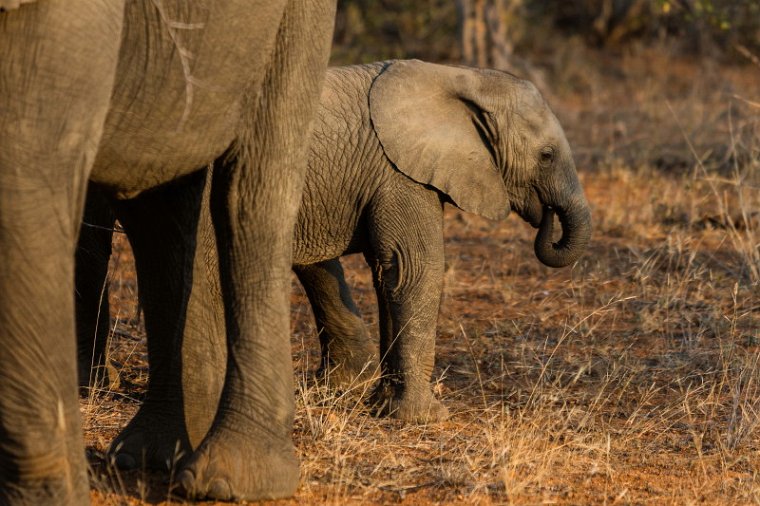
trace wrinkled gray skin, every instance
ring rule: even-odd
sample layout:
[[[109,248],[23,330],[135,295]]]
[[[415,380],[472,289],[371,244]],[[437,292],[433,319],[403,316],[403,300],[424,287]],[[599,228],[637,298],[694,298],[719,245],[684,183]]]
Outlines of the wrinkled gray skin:
[[[324,369],[333,367],[341,383],[371,369],[375,355],[348,289],[337,257],[361,251],[373,272],[380,315],[380,351],[382,377],[373,397],[381,412],[410,422],[430,422],[446,418],[447,410],[431,393],[430,382],[434,359],[434,343],[444,267],[441,207],[445,201],[492,219],[503,219],[512,209],[539,230],[535,244],[537,258],[555,268],[573,263],[585,249],[591,233],[590,214],[562,128],[533,84],[501,72],[436,65],[417,61],[399,61],[329,69],[313,134],[305,186],[294,237],[293,266],[310,299],[321,334]],[[199,294],[194,289],[192,297],[199,307],[214,307],[214,295]],[[552,244],[552,218],[556,211],[562,225],[562,239]],[[214,396],[186,399],[184,403],[216,402]],[[92,334],[81,337],[82,348],[92,348]],[[206,275],[210,287],[214,284],[213,266]],[[209,265],[208,256],[195,262]]]
[[[556,268],[575,262],[587,245],[591,230],[590,214],[562,128],[534,85],[501,72],[436,65],[417,61],[399,61],[329,70],[310,150],[306,184],[294,238],[294,264],[302,282],[307,271],[312,282],[306,289],[322,320],[353,322],[352,305],[338,303],[347,289],[337,259],[342,254],[362,252],[372,270],[379,308],[381,375],[374,399],[383,412],[407,421],[428,422],[446,418],[446,408],[433,397],[430,384],[434,360],[434,344],[444,268],[441,204],[446,201],[491,219],[503,219],[512,209],[540,230],[534,247],[539,261]],[[552,243],[552,212],[558,215],[564,231],[557,245]]]
[[[134,249],[149,342],[150,378],[146,401],[110,451],[116,460],[128,464],[145,455],[154,460],[173,460],[177,449],[186,453],[175,478],[190,497],[259,499],[292,495],[300,476],[291,436],[293,414],[292,369],[288,336],[288,301],[292,235],[305,168],[306,146],[329,51],[335,5],[328,1],[245,1],[113,0],[24,2],[0,0],[0,350],[0,504],[87,504],[90,498],[77,395],[74,302],[74,256],[88,179],[99,185],[126,231]],[[220,249],[219,283],[230,359],[218,408],[203,407],[212,428],[191,456],[184,413],[174,400],[185,396],[179,371],[194,357],[175,353],[185,332],[205,333],[221,341],[216,329],[208,328],[189,302],[198,230],[210,230]],[[227,152],[208,189],[214,226],[197,223],[206,178],[200,169]],[[221,389],[220,371],[205,371]]]

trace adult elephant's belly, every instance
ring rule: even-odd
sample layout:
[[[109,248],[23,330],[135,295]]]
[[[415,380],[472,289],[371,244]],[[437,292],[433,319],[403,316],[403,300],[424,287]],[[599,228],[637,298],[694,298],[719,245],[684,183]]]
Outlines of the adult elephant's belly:
[[[103,134],[90,178],[123,197],[129,197],[204,167],[228,147],[251,111],[241,111],[244,95],[258,89],[262,83],[282,9],[282,2],[245,2],[228,0],[212,2],[127,2],[124,27],[114,90]]]

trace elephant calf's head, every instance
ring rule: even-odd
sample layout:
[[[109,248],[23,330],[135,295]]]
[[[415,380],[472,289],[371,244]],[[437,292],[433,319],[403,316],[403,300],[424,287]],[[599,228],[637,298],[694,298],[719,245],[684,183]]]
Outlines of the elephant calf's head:
[[[589,242],[591,230],[590,211],[578,179],[569,145],[559,122],[535,87],[531,83],[502,72],[445,66],[415,61],[399,61],[391,64],[376,79],[370,91],[370,113],[375,130],[387,156],[401,172],[421,183],[433,186],[459,207],[491,219],[503,219],[513,210],[539,230],[535,242],[535,252],[540,261],[551,267],[563,267],[575,261]],[[562,238],[556,243],[552,242],[553,215],[556,211],[562,226]]]

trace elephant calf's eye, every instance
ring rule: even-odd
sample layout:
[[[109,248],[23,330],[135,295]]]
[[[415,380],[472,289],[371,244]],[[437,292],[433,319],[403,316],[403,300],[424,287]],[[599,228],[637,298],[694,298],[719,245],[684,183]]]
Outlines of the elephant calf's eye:
[[[551,148],[545,148],[545,149],[541,151],[540,158],[542,164],[549,164],[553,162],[554,158],[554,150]]]

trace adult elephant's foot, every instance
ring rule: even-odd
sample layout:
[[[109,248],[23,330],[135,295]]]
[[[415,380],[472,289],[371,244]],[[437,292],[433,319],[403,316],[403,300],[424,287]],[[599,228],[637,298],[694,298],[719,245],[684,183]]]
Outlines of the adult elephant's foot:
[[[84,506],[89,505],[89,490],[85,464],[83,460],[84,452],[66,455],[59,452],[52,452],[44,455],[42,453],[26,459],[17,460],[13,462],[14,467],[12,472],[0,472],[0,505],[51,505]]]
[[[55,505],[64,504],[68,506],[89,506],[89,491],[86,480],[80,481],[84,486],[79,484],[73,485],[66,475],[49,478],[36,477],[28,482],[15,482],[9,485],[0,480],[0,504],[5,505]]]
[[[419,424],[429,424],[444,421],[449,417],[449,411],[440,401],[435,398],[427,385],[423,388],[413,389],[405,389],[400,393],[396,392],[398,385],[391,385],[390,382],[381,381],[374,393],[372,399],[372,404],[378,416],[387,416],[410,423]]]
[[[113,463],[120,469],[127,470],[139,468],[162,470],[176,469],[189,457],[192,452],[187,433],[180,417],[173,417],[163,413],[158,413],[156,409],[152,409],[146,404],[141,409],[110,445],[108,452],[109,462]]]
[[[293,496],[298,486],[299,478],[299,466],[292,441],[274,442],[271,435],[258,436],[220,429],[210,434],[192,456],[177,477],[181,493],[192,499],[208,499],[229,501],[277,499]]]

